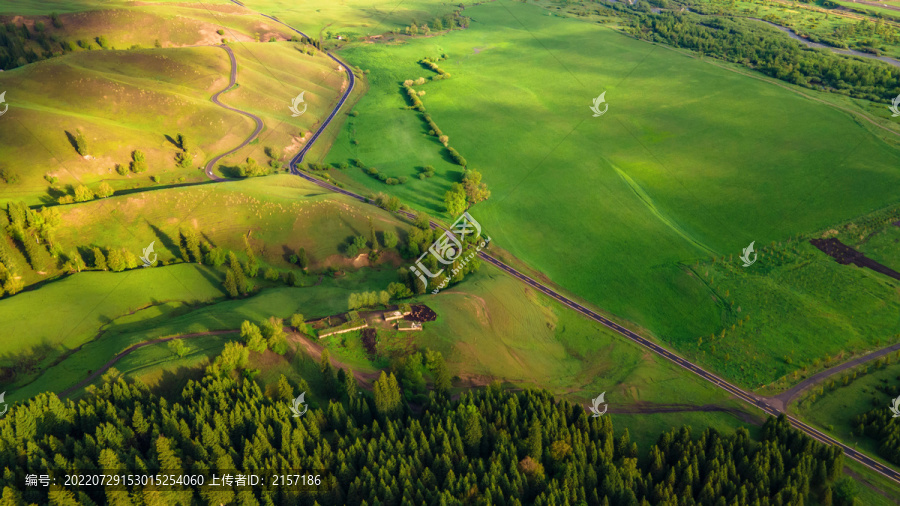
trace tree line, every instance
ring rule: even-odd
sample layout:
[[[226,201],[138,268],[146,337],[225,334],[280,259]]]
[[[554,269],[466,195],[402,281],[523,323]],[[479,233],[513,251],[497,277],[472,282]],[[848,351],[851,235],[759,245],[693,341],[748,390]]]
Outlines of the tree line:
[[[824,445],[791,428],[785,418],[768,418],[756,440],[743,427],[728,435],[709,428],[695,436],[688,426],[661,434],[655,444],[643,448],[632,442],[627,429],[615,433],[610,417],[590,418],[584,408],[540,390],[506,391],[496,383],[484,389],[464,391],[456,401],[450,400],[450,377],[440,353],[413,354],[394,364],[393,372],[382,372],[371,393],[359,390],[353,372],[333,367],[325,351],[317,374],[293,382],[282,375],[275,384],[262,385],[246,372],[251,351],[239,343],[230,343],[199,380],[189,380],[178,396],[164,398],[139,382],[130,382],[112,370],[77,403],[46,393],[12,408],[0,422],[0,500],[4,504],[102,505],[211,504],[269,505],[410,504],[467,504],[706,505],[757,504],[761,506],[811,503],[853,505],[852,482],[842,476],[843,457],[840,448]],[[180,469],[183,473],[304,469],[323,474],[328,485],[314,492],[182,488],[163,491],[133,487],[128,491],[67,487],[49,494],[46,488],[23,486],[25,472],[45,473],[49,469],[66,471],[100,469],[139,474]],[[310,408],[303,417],[293,417],[288,406],[303,391]],[[415,412],[408,406],[410,398],[423,404]]]
[[[700,16],[688,13],[665,12],[657,14],[630,11],[626,24],[629,33],[643,39],[688,49],[728,61],[742,64],[775,78],[812,89],[825,90],[874,101],[887,102],[900,93],[900,69],[878,61],[863,61],[834,54],[827,50],[807,48],[777,31],[758,22],[724,17]]]
[[[7,70],[69,52],[74,51],[75,47],[72,43],[61,38],[57,35],[49,33],[43,21],[36,21],[31,29],[24,23],[17,25],[11,21],[0,25],[0,69]],[[59,17],[55,13],[50,15],[50,21],[53,27],[58,29],[64,27]]]
[[[888,406],[892,404],[892,399],[900,397],[900,377],[896,377],[898,383],[893,385],[879,385],[875,387],[877,391],[882,392],[887,397],[879,396],[879,401],[884,401],[879,406],[865,413],[855,416],[851,421],[854,434],[867,436],[878,442],[878,453],[888,461],[894,464],[900,465],[900,423],[895,422],[893,413]]]

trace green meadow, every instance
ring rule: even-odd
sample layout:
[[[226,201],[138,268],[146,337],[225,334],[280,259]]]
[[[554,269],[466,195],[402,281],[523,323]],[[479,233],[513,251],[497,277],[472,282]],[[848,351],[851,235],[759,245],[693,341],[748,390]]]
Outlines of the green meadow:
[[[417,63],[422,57],[449,56],[438,64],[453,77],[418,86],[427,111],[472,168],[481,171],[492,192],[491,198],[470,210],[498,246],[578,296],[646,328],[678,348],[723,329],[729,321],[713,291],[686,268],[699,260],[739,254],[749,243],[767,244],[869,212],[897,200],[893,186],[900,181],[900,150],[845,113],[773,85],[743,76],[664,48],[636,41],[608,28],[546,15],[544,9],[501,0],[465,10],[474,19],[469,29],[397,45],[358,44],[341,51],[346,60],[368,70],[370,89],[337,139],[327,160],[336,163],[356,158],[392,177],[409,176],[408,183],[390,187],[352,167],[344,177],[372,192],[392,192],[411,205],[435,214],[443,211],[442,194],[461,176],[461,168],[451,163],[402,93],[402,81],[435,74]],[[607,114],[594,118],[588,106],[603,91],[609,107]],[[436,176],[425,180],[414,179],[418,166],[434,165]]]
[[[0,73],[0,89],[7,90],[6,99],[10,108],[0,124],[0,143],[10,148],[0,152],[0,166],[18,174],[16,182],[0,182],[0,204],[10,200],[23,200],[30,204],[55,204],[58,197],[83,184],[95,191],[105,181],[117,191],[208,179],[202,170],[208,160],[241,144],[255,129],[251,119],[213,104],[209,98],[227,85],[231,66],[226,51],[215,47],[194,47],[190,48],[80,51]],[[260,116],[266,127],[252,144],[221,160],[215,170],[223,175],[233,175],[233,168],[251,157],[262,165],[271,161],[264,150],[269,147],[276,159],[285,161],[298,150],[338,99],[345,78],[321,52],[313,56],[301,52],[302,45],[290,42],[244,42],[231,44],[238,63],[237,86],[219,98],[225,104]],[[175,140],[179,132],[187,137],[193,160],[186,168],[177,167],[175,157],[180,150]],[[148,170],[137,174],[128,170],[135,148],[146,155]],[[288,107],[299,92],[303,91],[308,113],[293,119]],[[78,155],[69,136],[81,131],[87,142],[87,156]],[[124,175],[116,171],[117,164],[124,168]]]
[[[387,250],[376,264],[364,258],[350,259],[342,253],[343,245],[353,236],[390,230],[402,236],[406,226],[390,214],[348,198],[325,194],[317,187],[294,176],[280,175],[208,186],[166,189],[64,207],[55,240],[64,252],[95,247],[126,250],[138,255],[153,241],[159,265],[120,272],[86,271],[51,278],[64,273],[63,269],[46,275],[27,270],[24,277],[31,283],[45,281],[21,293],[0,299],[0,319],[11,337],[0,349],[4,367],[30,365],[20,371],[29,382],[33,374],[81,346],[86,345],[60,365],[64,371],[70,369],[76,354],[96,367],[129,345],[154,338],[185,333],[237,328],[245,318],[262,319],[283,310],[285,318],[300,309],[292,300],[307,300],[308,312],[324,316],[345,310],[350,291],[384,289],[396,279],[397,255]],[[220,270],[205,265],[183,263],[179,234],[181,229],[193,229],[212,244],[245,258],[245,237],[252,246],[261,268],[255,283],[263,292],[246,300],[250,313],[230,307],[240,301],[225,301]],[[263,273],[271,267],[281,274],[292,268],[289,260],[301,247],[307,250],[311,268],[320,273],[329,267],[348,273],[333,281],[323,275],[300,275],[300,285],[307,287],[323,283],[336,289],[305,292],[283,286],[280,281],[263,281]],[[59,382],[65,385],[67,374],[43,374]],[[103,352],[92,351],[90,346],[100,346]],[[378,274],[366,274],[371,266]],[[49,310],[57,317],[46,318]]]
[[[347,36],[360,37],[382,34],[389,31],[402,29],[414,22],[418,24],[429,23],[436,17],[453,12],[461,6],[476,3],[471,0],[448,2],[437,2],[433,0],[407,0],[400,2],[389,0],[344,0],[337,2],[322,2],[312,5],[307,2],[299,3],[288,0],[240,0],[248,9],[275,16],[314,37],[322,30]]]

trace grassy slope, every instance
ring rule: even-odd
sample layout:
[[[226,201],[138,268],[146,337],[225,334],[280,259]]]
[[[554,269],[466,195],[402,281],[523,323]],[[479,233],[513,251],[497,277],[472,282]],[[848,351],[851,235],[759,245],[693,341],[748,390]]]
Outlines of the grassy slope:
[[[288,267],[288,256],[305,246],[313,268],[321,269],[329,264],[341,268],[351,263],[339,253],[339,246],[351,235],[368,234],[370,215],[376,231],[392,230],[400,234],[403,228],[399,221],[387,213],[342,197],[324,195],[314,186],[295,177],[284,175],[203,187],[162,190],[132,196],[118,197],[65,208],[57,238],[64,251],[92,245],[126,249],[137,254],[153,240],[160,263],[180,259],[178,231],[182,226],[195,228],[214,244],[243,254],[243,236],[249,233],[263,270],[269,265],[282,269]],[[0,321],[8,322],[9,335],[15,338],[6,340],[0,353],[8,362],[31,349],[40,357],[55,357],[65,349],[73,349],[94,337],[100,329],[109,334],[109,325],[119,317],[147,307],[169,302],[207,303],[224,295],[221,286],[222,273],[204,266],[178,264],[123,272],[82,272],[0,301]],[[329,314],[346,307],[347,292],[360,278],[339,283],[343,291],[319,293]],[[394,267],[389,264],[371,288],[383,289],[395,278]],[[178,328],[185,332],[238,327],[241,320],[227,320],[236,327],[183,326]],[[152,310],[142,314],[140,320],[157,318]],[[48,307],[61,317],[47,318]],[[309,277],[303,284],[313,285],[317,280]],[[355,265],[364,267],[368,261],[358,260]],[[170,329],[167,336],[179,332]]]
[[[401,29],[409,25],[415,20],[418,24],[429,23],[436,17],[452,12],[461,4],[473,4],[471,0],[455,1],[451,3],[441,3],[430,0],[409,0],[401,2],[390,0],[345,0],[338,2],[324,2],[313,5],[307,3],[299,4],[290,0],[241,0],[248,9],[275,16],[305,32],[310,36],[317,37],[319,31],[325,27],[331,32],[354,36],[364,36],[381,34],[390,30]]]
[[[439,64],[454,77],[421,86],[428,111],[472,167],[482,170],[494,196],[473,210],[495,242],[572,291],[679,344],[719,330],[726,322],[718,303],[704,285],[677,265],[716,254],[739,253],[751,240],[762,244],[869,211],[896,199],[889,187],[900,179],[900,153],[842,113],[784,90],[587,24],[546,16],[538,9],[504,1],[466,9],[475,21],[469,29],[437,38],[415,40],[404,46],[361,45],[343,52],[348,60],[370,70],[371,92],[357,107],[361,114],[349,122],[328,159],[334,162],[356,157],[392,176],[413,175],[417,165],[432,164],[439,170],[435,178],[391,188],[353,169],[347,176],[374,191],[391,191],[416,207],[439,211],[443,193],[459,175],[458,167],[438,161],[440,144],[426,135],[415,113],[407,110],[398,82],[432,74],[415,63],[421,57],[449,53],[450,59]],[[611,109],[603,118],[592,118],[587,105],[604,89]],[[520,66],[523,57],[534,63]]]
[[[80,52],[4,72],[0,77],[0,88],[6,89],[10,110],[0,124],[0,142],[12,148],[0,152],[0,164],[19,172],[22,181],[13,185],[0,184],[0,201],[25,199],[29,204],[56,202],[43,176],[48,173],[59,178],[59,186],[85,184],[94,189],[104,179],[117,189],[151,185],[149,177],[156,174],[164,184],[182,180],[205,180],[205,176],[197,168],[176,169],[174,157],[178,149],[168,138],[184,132],[196,148],[193,167],[203,166],[206,160],[239,144],[254,130],[252,120],[211,103],[209,97],[227,84],[231,64],[222,48],[196,48]],[[271,146],[279,152],[298,149],[299,135],[313,129],[338,98],[342,77],[326,57],[301,54],[290,42],[272,43],[245,42],[233,45],[238,63],[238,88],[220,97],[223,103],[258,114],[267,126],[257,143],[220,162],[232,166],[251,156],[265,164],[264,146]],[[145,151],[150,169],[146,173],[121,176],[114,171],[115,164],[128,165],[133,148]],[[93,160],[87,160],[76,153],[64,132],[84,131]],[[293,119],[288,108],[291,98],[304,89],[309,113]]]

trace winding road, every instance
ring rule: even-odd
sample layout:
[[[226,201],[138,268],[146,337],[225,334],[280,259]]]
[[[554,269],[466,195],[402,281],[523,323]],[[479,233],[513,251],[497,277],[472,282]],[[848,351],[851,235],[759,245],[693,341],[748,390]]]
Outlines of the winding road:
[[[849,446],[842,443],[775,407],[765,398],[744,390],[707,371],[651,341],[563,295],[506,264],[482,250],[479,257],[524,283],[588,318],[603,325],[619,334],[706,381],[737,398],[760,409],[767,414],[775,417],[783,415],[789,420],[792,426],[819,442],[840,447],[849,458],[900,484],[900,472],[889,468]],[[327,55],[344,69],[349,79],[349,86],[330,115],[326,118],[304,147],[293,157],[289,165],[291,173],[309,181],[327,190],[342,194],[364,203],[375,204],[364,197],[313,177],[298,170],[297,165],[337,114],[354,89],[355,77],[349,67],[326,50]],[[255,136],[261,128],[261,121],[251,114],[220,104],[215,98],[234,85],[236,69],[233,53],[226,47],[232,60],[231,86],[216,94],[213,101],[222,106],[253,118],[257,121],[258,128]],[[260,14],[303,36],[307,35],[272,16]],[[214,177],[209,170],[215,161],[249,143],[253,135],[243,145],[216,158],[207,165],[207,175]],[[440,223],[431,220],[430,227],[445,229]],[[397,211],[403,216],[414,218],[415,214],[405,211]],[[231,0],[235,4],[245,7],[238,0]],[[128,354],[130,349],[119,355]]]
[[[219,101],[219,96],[233,88],[236,84],[237,68],[236,58],[231,48],[223,44],[218,46],[222,48],[228,53],[231,63],[230,82],[224,89],[218,92],[211,97],[211,101],[219,106],[250,118],[256,123],[256,127],[253,133],[248,137],[239,145],[231,150],[217,156],[210,160],[207,164],[205,168],[206,175],[211,179],[218,181],[226,181],[226,179],[219,177],[213,173],[213,169],[220,159],[233,153],[249,144],[262,130],[264,125],[261,118],[250,113],[224,104]]]

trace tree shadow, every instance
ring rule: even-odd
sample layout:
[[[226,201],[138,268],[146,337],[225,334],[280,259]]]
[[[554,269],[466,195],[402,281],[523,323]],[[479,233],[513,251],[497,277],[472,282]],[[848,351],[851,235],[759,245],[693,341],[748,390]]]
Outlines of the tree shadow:
[[[221,173],[228,178],[243,179],[246,177],[240,174],[240,166],[231,166],[219,165],[219,169]]]
[[[55,347],[47,343],[42,343],[36,345],[25,351],[0,355],[0,388],[11,385],[18,379],[40,372],[41,368],[41,363],[55,351]]]
[[[180,366],[174,370],[164,370],[157,384],[150,389],[151,392],[165,398],[173,398],[178,396],[185,387],[189,381],[200,381],[205,373],[205,367],[190,367]]]
[[[213,267],[205,268],[200,268],[198,269],[201,275],[206,279],[212,284],[218,285],[224,283],[224,278],[220,278],[216,277],[213,273]]]
[[[174,256],[176,258],[186,262],[190,260],[183,258],[181,249],[179,244],[178,244],[168,235],[160,229],[145,219],[145,221],[157,237],[162,244],[170,253],[177,252]]]
[[[168,134],[164,134],[165,139],[174,145],[176,148],[181,149],[181,147],[179,143],[173,138],[169,135]]]
[[[77,143],[75,135],[74,135],[70,132],[66,130],[65,133],[71,145],[76,152],[77,154],[78,150]]]
[[[41,201],[46,205],[54,205],[59,203],[59,198],[63,197],[69,194],[64,188],[62,188],[52,185],[47,189],[47,195],[39,197]]]
[[[289,263],[291,263],[291,256],[298,254],[290,248],[286,245],[282,245],[282,259]]]

